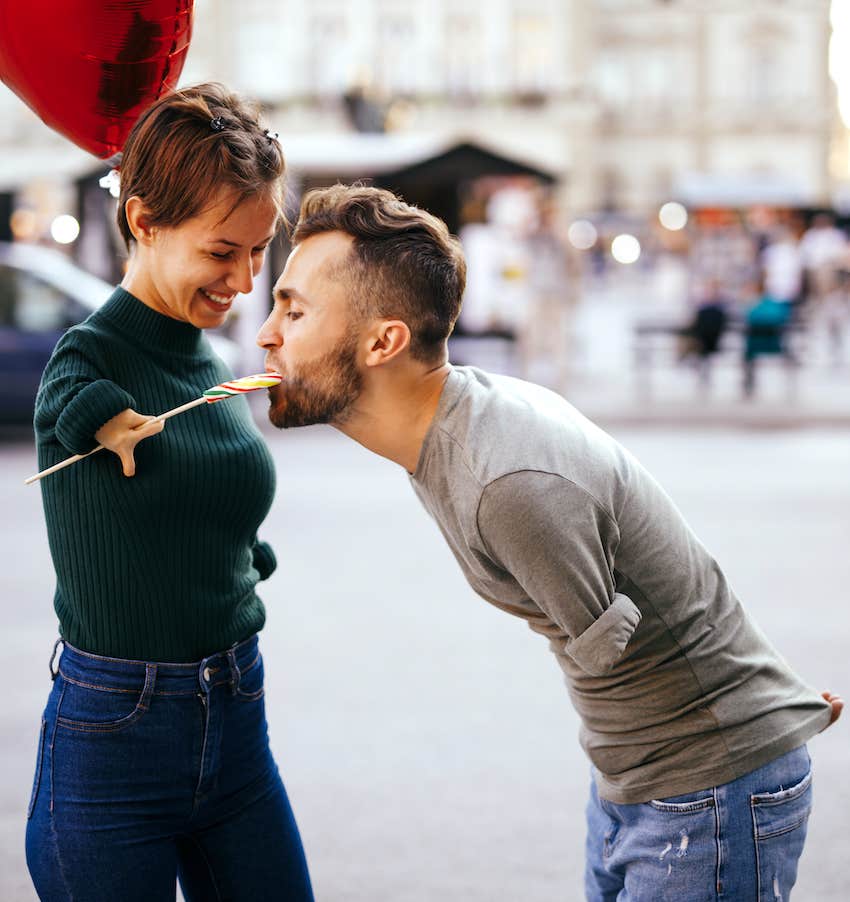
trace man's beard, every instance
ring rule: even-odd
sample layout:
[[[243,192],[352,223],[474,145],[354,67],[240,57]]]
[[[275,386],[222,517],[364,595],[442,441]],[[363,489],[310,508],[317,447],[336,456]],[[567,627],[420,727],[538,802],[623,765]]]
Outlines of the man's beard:
[[[269,391],[270,399],[269,419],[278,429],[318,424],[342,423],[350,414],[354,404],[362,389],[362,376],[356,365],[356,338],[346,336],[331,351],[300,369],[287,368],[282,383]]]

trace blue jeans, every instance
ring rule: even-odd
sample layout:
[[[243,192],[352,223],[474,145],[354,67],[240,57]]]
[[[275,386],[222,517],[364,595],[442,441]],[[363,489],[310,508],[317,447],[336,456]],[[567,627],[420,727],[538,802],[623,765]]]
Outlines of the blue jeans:
[[[729,783],[685,795],[639,804],[619,805],[599,798],[594,781],[587,810],[588,827],[585,887],[588,902],[754,902],[788,902],[804,844],[812,801],[812,772],[805,745]]]
[[[290,900],[304,902],[313,898],[300,836],[269,746],[264,708],[263,667],[256,636],[238,645],[193,664],[168,664],[120,660],[91,655],[65,645],[42,721],[26,838],[27,863],[42,902],[106,902],[164,902],[175,899],[178,876],[187,902],[214,900]]]

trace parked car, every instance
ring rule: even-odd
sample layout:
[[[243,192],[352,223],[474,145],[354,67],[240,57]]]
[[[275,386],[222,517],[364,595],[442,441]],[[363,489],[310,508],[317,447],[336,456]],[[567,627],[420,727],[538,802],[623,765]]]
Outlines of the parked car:
[[[31,421],[35,397],[42,372],[57,341],[68,328],[80,322],[107,300],[113,290],[112,285],[80,268],[59,251],[39,246],[0,242],[0,423],[21,423]],[[218,335],[209,335],[217,353],[234,369],[241,355],[237,343]]]

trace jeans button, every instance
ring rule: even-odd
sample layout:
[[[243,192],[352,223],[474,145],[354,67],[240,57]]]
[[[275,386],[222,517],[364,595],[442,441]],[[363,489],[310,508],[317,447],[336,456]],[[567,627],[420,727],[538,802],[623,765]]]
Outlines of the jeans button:
[[[205,682],[209,682],[211,677],[210,667],[205,667],[202,674],[205,681]]]

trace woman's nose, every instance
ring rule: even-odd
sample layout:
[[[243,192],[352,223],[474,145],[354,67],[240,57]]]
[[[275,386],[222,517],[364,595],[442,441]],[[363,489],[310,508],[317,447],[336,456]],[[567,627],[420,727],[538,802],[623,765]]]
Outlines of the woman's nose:
[[[228,286],[237,292],[244,294],[249,294],[253,287],[253,281],[254,277],[253,264],[250,258],[245,261],[238,261],[234,266],[228,276],[227,281]]]

